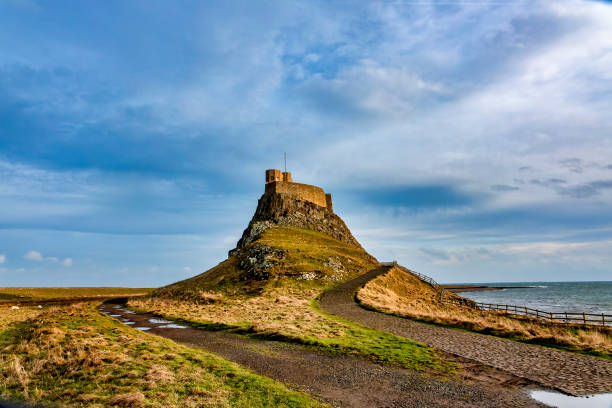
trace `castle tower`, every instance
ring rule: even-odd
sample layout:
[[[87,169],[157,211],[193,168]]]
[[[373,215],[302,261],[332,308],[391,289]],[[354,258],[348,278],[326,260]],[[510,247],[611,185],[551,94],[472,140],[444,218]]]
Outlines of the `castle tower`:
[[[283,181],[284,179],[283,174],[280,170],[274,169],[267,169],[265,173],[266,180],[265,181],[266,184],[273,182],[279,181]],[[289,177],[291,177],[290,174]]]
[[[301,200],[310,202],[327,209],[330,213],[333,213],[332,197],[330,193],[326,194],[322,188],[315,186],[293,182],[291,173],[286,171],[282,172],[277,169],[269,169],[265,171],[265,193],[284,194],[292,196]]]

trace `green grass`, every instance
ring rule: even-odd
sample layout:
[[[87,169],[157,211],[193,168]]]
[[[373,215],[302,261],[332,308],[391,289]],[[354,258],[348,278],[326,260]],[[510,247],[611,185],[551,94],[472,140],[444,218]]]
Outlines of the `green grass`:
[[[57,287],[55,288],[47,287],[41,288],[0,288],[0,300],[32,300],[53,299],[104,296],[119,296],[126,295],[145,294],[151,292],[153,288],[136,288],[114,287]]]
[[[253,374],[237,365],[207,352],[179,345],[171,341],[130,328],[108,317],[100,315],[92,305],[77,305],[50,309],[33,319],[13,323],[0,332],[0,397],[45,404],[96,407],[127,406],[236,407],[318,407],[324,405],[273,380]]]

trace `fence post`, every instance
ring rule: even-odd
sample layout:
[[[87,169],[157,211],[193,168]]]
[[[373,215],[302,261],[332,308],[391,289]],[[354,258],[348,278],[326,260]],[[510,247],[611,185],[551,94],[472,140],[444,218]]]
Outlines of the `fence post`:
[[[584,311],[583,313],[583,322],[585,326],[586,324],[586,316]]]
[[[568,324],[569,322],[568,321],[567,312],[565,312],[565,323]]]
[[[602,315],[602,326],[605,326],[605,316],[603,312]]]
[[[552,323],[553,319],[553,314],[554,313],[550,312],[550,320]]]
[[[529,316],[527,306],[525,306],[525,316]]]
[[[539,318],[539,310],[536,309],[536,318],[540,319]]]

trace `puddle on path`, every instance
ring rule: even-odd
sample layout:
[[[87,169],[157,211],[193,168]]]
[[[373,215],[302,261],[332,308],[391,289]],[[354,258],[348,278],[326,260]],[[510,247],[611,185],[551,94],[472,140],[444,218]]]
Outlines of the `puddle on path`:
[[[121,317],[121,315],[119,314],[110,314],[111,317]]]
[[[168,324],[160,326],[156,327],[158,328],[170,328],[181,329],[185,329],[189,327],[187,326],[186,326],[175,324]]]
[[[132,325],[136,323],[131,321],[127,321],[123,323],[126,323],[124,324],[131,325]]]
[[[160,319],[148,319],[149,322],[155,324],[168,324],[172,322],[166,320]]]
[[[564,408],[612,408],[612,393],[591,395],[591,396],[578,397],[570,396],[555,392],[537,390],[530,392],[530,396],[534,399],[551,407]]]
[[[139,330],[146,331],[151,329],[151,327],[134,327]]]

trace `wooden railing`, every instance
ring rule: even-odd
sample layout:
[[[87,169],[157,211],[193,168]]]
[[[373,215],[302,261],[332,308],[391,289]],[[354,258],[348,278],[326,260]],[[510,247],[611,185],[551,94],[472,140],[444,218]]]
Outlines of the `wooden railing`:
[[[479,310],[501,312],[512,315],[524,316],[532,318],[541,319],[554,323],[563,324],[573,324],[597,326],[612,326],[612,315],[581,312],[552,312],[544,311],[523,306],[500,304],[494,304],[479,302],[473,302]],[[449,298],[444,301],[464,307],[473,307],[458,299]]]
[[[424,275],[400,265],[395,260],[391,262],[381,262],[381,265],[386,266],[395,266],[408,273],[429,284],[440,294],[441,300],[444,300],[445,296],[446,290],[439,285],[434,279],[428,276]]]
[[[582,312],[552,312],[544,311],[523,306],[500,304],[496,304],[477,302],[464,298],[454,298],[445,296],[446,290],[439,285],[435,280],[427,276],[399,265],[397,261],[380,263],[384,266],[396,266],[429,284],[440,294],[441,301],[457,305],[463,307],[488,311],[502,312],[511,315],[524,316],[532,318],[541,319],[554,323],[561,324],[574,324],[596,326],[612,326],[612,315],[602,313],[598,314]]]

